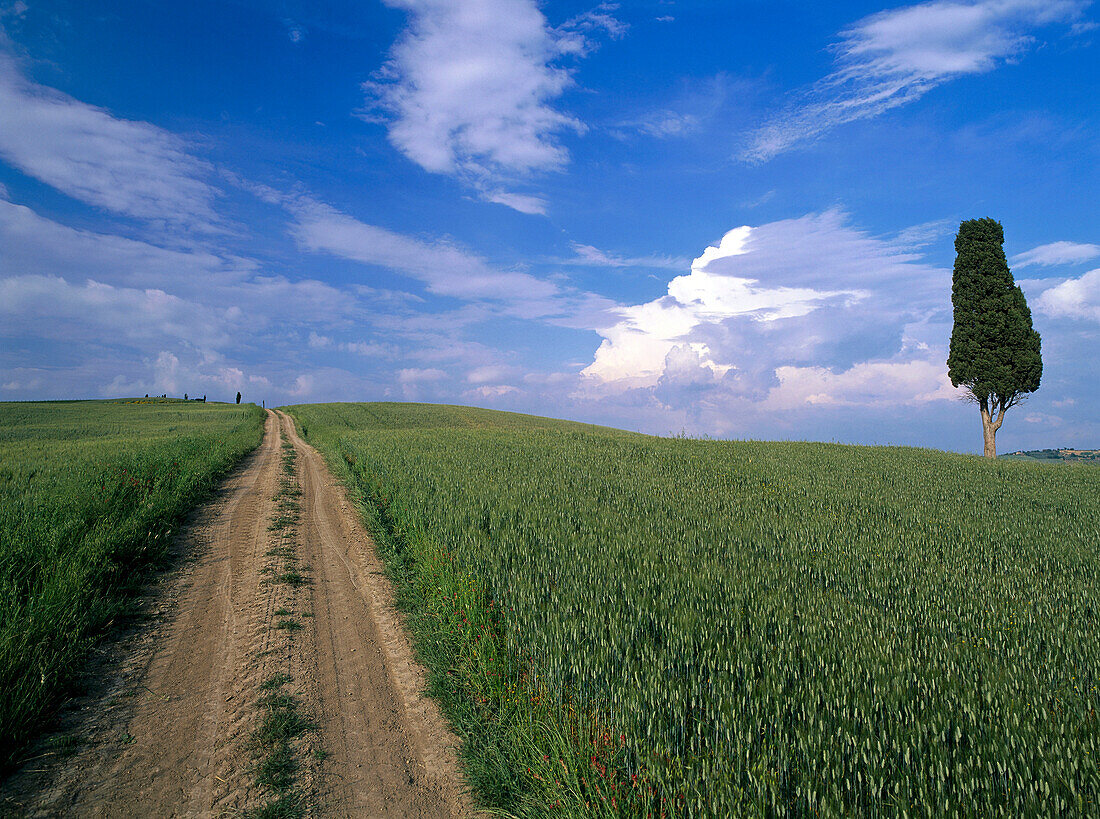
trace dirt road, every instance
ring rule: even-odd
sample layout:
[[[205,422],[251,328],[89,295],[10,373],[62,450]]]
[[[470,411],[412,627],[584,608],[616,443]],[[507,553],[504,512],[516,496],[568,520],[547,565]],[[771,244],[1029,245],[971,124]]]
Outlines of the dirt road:
[[[269,411],[263,444],[235,470],[210,504],[195,513],[176,541],[182,567],[163,577],[147,598],[152,617],[107,651],[97,664],[91,691],[62,714],[60,732],[0,788],[0,814],[30,816],[239,816],[265,806],[276,792],[256,785],[257,768],[272,752],[256,732],[271,709],[290,707],[306,727],[287,740],[293,783],[282,792],[311,816],[447,817],[473,814],[455,765],[457,741],[447,730],[434,703],[423,696],[424,679],[392,603],[392,592],[356,511],[316,451],[301,441],[288,417]]]

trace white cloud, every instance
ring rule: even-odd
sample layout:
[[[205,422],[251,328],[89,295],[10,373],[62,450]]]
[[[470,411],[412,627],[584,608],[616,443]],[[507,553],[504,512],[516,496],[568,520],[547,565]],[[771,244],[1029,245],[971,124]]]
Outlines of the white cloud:
[[[524,214],[535,215],[545,215],[548,204],[544,198],[538,196],[500,191],[491,192],[487,191],[482,194],[487,201],[504,205]]]
[[[779,384],[770,390],[766,403],[768,407],[776,409],[794,409],[810,405],[889,407],[955,399],[959,396],[947,377],[946,364],[925,360],[905,361],[875,361],[861,362],[839,373],[824,367],[780,366],[774,371]]]
[[[479,399],[488,400],[500,398],[507,395],[514,394],[519,394],[520,390],[516,387],[511,385],[484,385],[463,393],[463,397],[473,399]]]
[[[1032,31],[1056,23],[1073,23],[1088,5],[1090,0],[937,0],[880,12],[862,19],[840,34],[841,40],[834,46],[836,69],[803,94],[803,98],[756,131],[741,157],[752,162],[764,162],[839,125],[876,116],[917,99],[938,86],[964,75],[987,72],[1018,57],[1035,43]]]
[[[1014,267],[1025,267],[1031,265],[1051,266],[1066,264],[1075,264],[1089,261],[1100,256],[1100,245],[1061,241],[1042,245],[1012,257],[1011,262]]]
[[[665,256],[626,257],[607,252],[590,245],[575,242],[571,242],[571,247],[575,254],[572,258],[563,260],[562,264],[597,267],[642,267],[676,269],[681,269],[688,264],[686,260]]]
[[[353,342],[343,342],[337,346],[341,351],[367,357],[381,357],[392,358],[399,352],[389,345],[362,341],[357,341]]]
[[[620,308],[616,323],[595,329],[604,338],[591,363],[582,370],[577,396],[598,399],[648,391],[666,407],[682,407],[700,403],[699,390],[708,391],[710,405],[739,401],[785,409],[809,403],[876,404],[875,378],[894,402],[940,400],[946,368],[945,304],[949,305],[950,275],[918,260],[904,243],[873,238],[847,224],[842,213],[832,211],[791,220],[734,229],[693,262],[690,274],[673,278],[665,295],[648,303]]]
[[[175,250],[119,236],[71,228],[43,217],[30,208],[0,199],[0,274],[42,273],[84,277],[132,286],[153,285],[171,289],[190,286],[195,289],[207,289],[213,280],[221,284],[239,281],[255,273],[257,266],[254,261],[234,256],[225,256],[202,249]]]
[[[954,229],[954,223],[950,220],[942,219],[911,226],[900,231],[895,238],[895,242],[898,246],[915,250],[926,247],[931,244],[952,233]]]
[[[734,317],[745,317],[758,321],[769,321],[807,314],[828,301],[838,298],[859,299],[858,292],[820,291],[809,288],[760,286],[759,279],[730,275],[737,269],[732,260],[750,253],[753,228],[745,226],[729,231],[717,246],[708,247],[692,264],[690,275],[676,277],[669,283],[667,295],[642,305],[620,308],[617,312],[620,319],[614,326],[596,329],[605,337],[592,362],[582,373],[600,384],[618,383],[621,389],[655,385],[664,372],[668,356],[702,324],[717,324]],[[694,350],[698,355],[710,355],[706,345],[700,343]]]
[[[517,318],[538,319],[571,326],[589,326],[594,317],[614,305],[609,300],[563,287],[524,272],[498,270],[476,254],[447,241],[425,241],[361,222],[324,204],[305,197],[282,197],[270,190],[262,193],[281,203],[295,218],[290,230],[301,248],[315,252],[323,252],[365,264],[384,267],[425,283],[430,294],[494,305],[493,309]],[[471,316],[475,321],[488,319],[490,314]]]
[[[311,350],[331,350],[365,356],[393,357],[395,350],[387,345],[362,341],[346,342],[336,342],[330,337],[311,331],[306,342]]]
[[[447,373],[437,368],[403,368],[398,371],[397,376],[398,381],[403,384],[409,384],[440,381],[447,378]]]
[[[555,29],[549,25],[534,0],[385,0],[387,4],[409,12],[409,25],[374,80],[365,84],[370,110],[363,115],[386,123],[392,145],[429,172],[458,176],[481,191],[485,198],[527,213],[542,213],[545,208],[535,196],[502,193],[493,181],[564,167],[569,155],[558,139],[564,131],[584,132],[584,124],[554,107],[554,103],[573,82],[570,71],[558,63],[563,56],[582,56],[592,48],[591,33],[601,29],[614,36],[621,35],[621,26],[609,13],[613,7],[605,6]]]
[[[291,230],[300,247],[315,252],[324,252],[363,263],[392,269],[426,283],[430,291],[438,295],[490,299],[533,299],[551,297],[557,293],[557,287],[527,274],[496,271],[479,257],[455,245],[444,242],[426,242],[376,226],[363,223],[324,204],[307,198],[295,198],[284,202],[296,220]]]
[[[23,337],[40,337],[46,334],[54,340],[85,341],[104,343],[139,342],[167,338],[181,339],[196,345],[215,348],[227,342],[227,319],[224,311],[187,301],[158,289],[119,288],[89,279],[82,285],[74,285],[59,277],[27,275],[0,279],[0,314],[5,316],[5,331]]]
[[[204,180],[209,168],[188,153],[186,142],[150,123],[118,119],[102,108],[92,106],[24,78],[9,55],[0,54],[0,156],[7,163],[66,194],[84,202],[123,215],[210,230],[215,220],[212,204],[217,192]]]
[[[694,115],[681,113],[669,110],[662,110],[649,115],[646,119],[627,124],[633,126],[643,133],[656,138],[669,138],[686,136],[697,130],[700,124],[700,118]]]
[[[466,381],[471,384],[482,385],[508,380],[518,377],[521,371],[517,367],[494,364],[490,364],[477,367],[469,371],[466,376]]]
[[[28,208],[0,200],[0,282],[6,297],[0,310],[13,310],[3,327],[25,340],[94,342],[101,351],[126,344],[146,351],[151,346],[243,351],[259,343],[287,343],[313,332],[315,346],[334,333],[373,322],[378,310],[373,291],[363,293],[308,279],[293,281],[281,276],[261,275],[254,260],[221,256],[214,252],[173,250],[126,238],[70,228],[40,216]]]
[[[1100,268],[1086,273],[1078,278],[1071,278],[1043,292],[1036,301],[1037,309],[1050,316],[1100,321]]]

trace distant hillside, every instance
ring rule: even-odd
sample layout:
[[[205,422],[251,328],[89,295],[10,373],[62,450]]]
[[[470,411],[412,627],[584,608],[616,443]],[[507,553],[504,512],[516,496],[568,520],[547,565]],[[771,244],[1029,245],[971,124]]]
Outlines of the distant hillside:
[[[1021,451],[1005,454],[1002,458],[1022,460],[1057,462],[1083,462],[1100,463],[1100,450],[1062,449],[1042,449],[1044,450]]]

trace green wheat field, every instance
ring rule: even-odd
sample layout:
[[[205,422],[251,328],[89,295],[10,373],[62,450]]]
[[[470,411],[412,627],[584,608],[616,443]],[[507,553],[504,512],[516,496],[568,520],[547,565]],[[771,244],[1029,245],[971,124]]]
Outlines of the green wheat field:
[[[658,438],[562,421],[468,408],[406,404],[329,404],[285,408],[359,502],[392,577],[434,693],[462,741],[465,772],[482,805],[509,816],[955,816],[1096,815],[1100,804],[1100,470],[1090,465],[997,461],[920,449]],[[160,565],[171,528],[261,436],[262,413],[254,407],[173,402],[0,404],[0,733],[5,750],[24,746],[147,569]]]
[[[1097,814],[1100,805],[1100,472],[1090,465],[1041,466],[906,448],[662,439],[571,423],[467,408],[392,404],[330,404],[288,408],[305,434],[360,497],[400,589],[434,688],[464,741],[467,768],[487,804],[513,815],[765,816],[862,815],[871,816]]]

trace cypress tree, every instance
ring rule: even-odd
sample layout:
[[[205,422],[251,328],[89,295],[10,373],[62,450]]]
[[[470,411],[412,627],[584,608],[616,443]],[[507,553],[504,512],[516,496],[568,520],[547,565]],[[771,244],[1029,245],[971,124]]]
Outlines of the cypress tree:
[[[947,364],[952,385],[966,389],[967,399],[979,405],[983,427],[985,457],[996,458],[995,434],[1003,422],[1005,412],[1038,388],[1042,372],[1039,334],[1033,329],[1031,314],[1022,291],[1014,281],[1003,250],[1003,229],[1000,223],[990,218],[962,221],[955,241],[956,257],[953,276],[952,297],[954,323]]]

